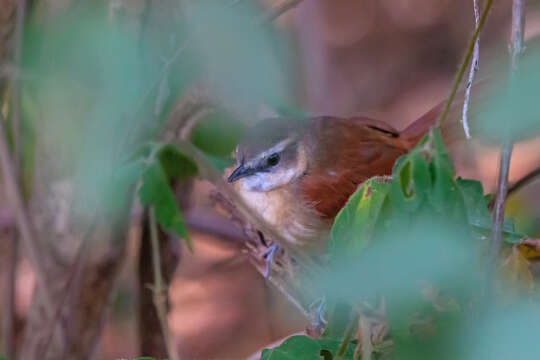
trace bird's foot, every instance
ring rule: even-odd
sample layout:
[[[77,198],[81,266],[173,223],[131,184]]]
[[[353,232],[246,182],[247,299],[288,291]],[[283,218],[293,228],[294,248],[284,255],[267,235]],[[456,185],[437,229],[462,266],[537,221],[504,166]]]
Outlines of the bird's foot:
[[[265,258],[266,267],[265,270],[264,277],[267,279],[269,277],[272,263],[273,263],[274,257],[276,253],[279,249],[279,246],[276,242],[269,247],[262,253],[262,257]]]

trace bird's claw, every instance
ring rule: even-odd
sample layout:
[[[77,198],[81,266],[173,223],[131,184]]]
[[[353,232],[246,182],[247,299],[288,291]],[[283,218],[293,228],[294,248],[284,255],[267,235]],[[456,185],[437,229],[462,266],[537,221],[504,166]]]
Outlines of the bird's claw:
[[[262,257],[265,257],[266,269],[265,267],[264,277],[267,279],[269,277],[272,263],[275,255],[278,249],[279,249],[279,245],[275,243],[274,242],[262,255]]]

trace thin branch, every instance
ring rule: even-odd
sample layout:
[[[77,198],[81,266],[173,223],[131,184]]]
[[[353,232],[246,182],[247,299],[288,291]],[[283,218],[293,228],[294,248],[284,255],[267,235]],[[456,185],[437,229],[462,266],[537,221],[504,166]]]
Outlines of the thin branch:
[[[466,52],[457,74],[452,85],[451,90],[442,112],[437,122],[437,126],[440,127],[447,117],[449,113],[456,94],[462,79],[467,68],[470,62],[474,52],[474,48],[480,33],[485,24],[487,17],[492,6],[493,0],[487,0],[484,8],[482,12],[477,26],[473,35],[470,41]]]
[[[511,67],[512,75],[516,73],[518,69],[518,65],[520,56],[524,50],[524,40],[525,18],[525,14],[524,10],[525,6],[525,0],[513,0],[512,15],[512,26],[510,43],[511,59]]]
[[[491,268],[489,275],[493,275],[496,266],[498,255],[502,246],[502,230],[504,219],[504,207],[507,194],[508,178],[510,162],[513,146],[512,141],[505,141],[502,146],[500,152],[499,171],[497,185],[497,190],[495,199],[495,203],[493,215],[493,220],[492,241],[490,254]]]
[[[6,310],[3,325],[3,348],[8,358],[15,358],[15,323],[16,319],[15,306],[17,266],[19,247],[19,234],[14,229],[9,234],[10,238],[8,244],[8,259],[6,263],[7,267],[4,298],[6,302],[5,306]],[[21,105],[21,82],[20,77],[13,77],[13,94],[11,104],[11,117],[10,121],[13,141],[14,157],[13,164],[17,173],[21,166],[21,123],[20,119]],[[22,44],[24,29],[24,23],[26,12],[26,0],[17,0],[15,31],[14,41],[15,45],[14,56],[14,63],[16,67],[20,68],[21,64],[22,50]]]
[[[465,97],[463,107],[462,120],[463,128],[465,133],[466,139],[471,139],[470,130],[468,122],[468,110],[470,99],[471,90],[475,75],[479,68],[479,42],[480,38],[479,35],[476,39],[473,52],[473,58],[470,67],[469,75],[467,84],[465,92]],[[479,24],[480,13],[479,8],[479,0],[473,0],[473,4],[475,21],[475,29],[477,29]]]
[[[358,320],[358,316],[357,315],[353,313],[349,321],[348,325],[346,329],[341,343],[338,349],[337,353],[335,357],[335,360],[341,360],[345,354],[349,343],[353,337]]]
[[[508,139],[503,142],[500,154],[500,159],[496,198],[493,219],[494,224],[492,233],[491,256],[490,260],[491,264],[490,274],[494,274],[497,260],[502,244],[502,231],[504,219],[504,209],[508,188],[508,177],[513,144],[511,139]],[[518,69],[519,58],[524,49],[523,42],[525,21],[524,6],[525,0],[513,0],[512,15],[512,25],[510,42],[511,60],[510,78],[513,79]]]
[[[511,185],[509,186],[508,191],[507,197],[518,191],[540,177],[540,167],[539,167],[530,172]]]
[[[154,207],[150,207],[150,226],[152,249],[153,268],[154,278],[154,284],[153,288],[154,296],[154,303],[161,326],[168,354],[171,360],[180,360],[177,350],[169,330],[167,317],[166,298],[166,290],[163,285],[163,280],[161,270],[161,265],[158,233]]]
[[[9,238],[8,249],[6,254],[6,261],[5,265],[7,269],[5,273],[6,280],[4,287],[4,292],[3,296],[5,300],[4,307],[4,312],[2,322],[2,348],[6,356],[11,359],[14,359],[15,353],[15,324],[16,320],[15,307],[16,279],[16,269],[18,256],[17,235],[13,228],[9,233]]]
[[[20,77],[16,77],[14,81],[13,97],[12,106],[13,104],[11,123],[14,142],[14,162],[16,167],[20,167],[21,153],[21,146],[20,142],[21,138],[20,132],[21,128],[20,119],[20,104],[21,90]],[[22,51],[22,42],[24,34],[24,24],[26,13],[26,0],[19,0],[17,3],[16,15],[15,34],[15,47],[14,62],[16,67],[20,69],[21,65]]]
[[[298,6],[303,0],[285,0],[280,4],[276,6],[272,9],[262,18],[261,23],[267,23],[275,21],[275,20],[288,11]]]
[[[7,195],[13,208],[19,231],[29,259],[32,265],[36,277],[37,285],[42,291],[42,299],[45,310],[50,317],[54,314],[54,307],[52,299],[52,294],[48,286],[46,274],[46,267],[42,257],[43,252],[24,204],[21,191],[18,183],[15,168],[10,158],[4,127],[4,119],[0,112],[0,166],[3,175]]]

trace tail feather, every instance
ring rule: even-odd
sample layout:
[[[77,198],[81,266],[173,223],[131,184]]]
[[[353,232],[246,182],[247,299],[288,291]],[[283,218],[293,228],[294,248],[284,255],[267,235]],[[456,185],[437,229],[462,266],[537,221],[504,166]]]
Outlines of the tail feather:
[[[462,111],[464,103],[464,99],[465,91],[459,91],[456,95],[447,117],[441,128],[441,133],[447,146],[451,146],[457,142],[465,140],[465,133],[462,126]],[[428,132],[431,127],[436,125],[438,119],[447,101],[443,101],[438,104],[404,129],[400,134],[405,139],[411,142],[416,143]],[[475,113],[474,110],[484,99],[484,91],[487,84],[487,80],[483,80],[473,86],[471,94],[471,103],[469,107],[469,118],[471,122],[474,122]]]

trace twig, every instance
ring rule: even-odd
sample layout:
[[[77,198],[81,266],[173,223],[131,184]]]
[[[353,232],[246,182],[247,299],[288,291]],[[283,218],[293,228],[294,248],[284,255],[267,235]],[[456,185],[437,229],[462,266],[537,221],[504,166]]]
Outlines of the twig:
[[[161,270],[161,264],[159,248],[159,242],[154,207],[150,207],[150,226],[152,249],[153,268],[154,276],[154,284],[153,288],[154,296],[154,303],[161,326],[165,342],[169,356],[172,360],[180,360],[178,353],[171,336],[169,330],[167,318],[166,299],[165,290],[163,286],[163,280]]]
[[[530,172],[526,175],[511,185],[509,186],[508,190],[507,197],[514,193],[518,191],[536,179],[540,177],[540,167],[539,167]]]
[[[479,42],[480,38],[479,35],[476,39],[473,52],[473,58],[470,67],[469,75],[467,84],[465,92],[465,97],[463,106],[462,121],[463,127],[465,134],[467,140],[471,138],[469,126],[468,121],[468,106],[469,106],[471,90],[475,75],[479,68]],[[479,20],[480,16],[478,0],[473,0],[473,4],[475,21],[475,29],[478,28]]]
[[[6,356],[11,359],[14,359],[15,351],[15,324],[16,318],[15,309],[16,275],[17,255],[18,251],[17,240],[17,233],[12,229],[9,234],[8,250],[6,254],[6,264],[7,270],[5,274],[6,279],[4,287],[4,294],[5,304],[4,302],[5,313],[2,320],[2,348]]]
[[[19,247],[18,239],[20,235],[13,229],[10,233],[10,238],[8,244],[8,255],[5,287],[6,311],[5,318],[3,324],[3,348],[8,358],[15,358],[15,306],[17,266]],[[20,122],[21,98],[21,82],[19,77],[14,77],[13,84],[13,94],[11,104],[11,117],[10,122],[12,134],[14,155],[13,163],[16,173],[21,167],[21,126]],[[14,56],[14,65],[20,69],[22,53],[22,42],[24,30],[24,23],[26,11],[26,0],[17,0],[15,32],[14,41],[15,45]]]
[[[352,338],[355,331],[355,325],[358,321],[358,317],[353,313],[346,329],[341,343],[336,354],[335,359],[336,360],[341,360],[343,357],[347,349],[348,345]]]
[[[359,321],[359,325],[361,332],[361,360],[371,360],[371,356],[373,352],[373,347],[371,339],[371,325],[369,320],[365,315],[360,315]]]
[[[491,251],[491,270],[489,274],[494,274],[497,260],[502,244],[502,231],[504,219],[504,209],[508,188],[508,177],[513,144],[512,139],[504,139],[500,153],[499,173],[498,177],[497,190],[493,218],[494,226],[493,224]],[[512,25],[510,42],[511,60],[510,78],[513,79],[518,69],[519,58],[523,50],[523,41],[525,21],[524,12],[524,4],[525,0],[513,0],[512,15]]]
[[[492,6],[493,0],[487,0],[484,8],[481,14],[478,24],[472,37],[470,41],[466,52],[455,78],[451,88],[450,93],[443,109],[440,116],[437,121],[437,126],[440,127],[447,117],[449,113],[456,94],[467,67],[470,62],[474,52],[474,48],[480,33],[485,24],[487,17]]]
[[[16,77],[13,83],[14,85],[13,93],[11,125],[14,142],[14,163],[17,169],[20,165],[21,155],[21,146],[20,142],[21,138],[20,133],[21,128],[20,119],[20,100],[21,94],[20,77]],[[22,51],[22,42],[24,34],[24,23],[26,12],[26,0],[17,1],[15,33],[15,47],[14,62],[16,67],[20,69],[21,65]]]
[[[263,17],[261,21],[262,24],[272,22],[274,21],[286,12],[298,6],[303,0],[284,0],[282,3],[276,6],[272,9],[266,14]]]
[[[19,186],[15,169],[9,155],[9,151],[6,140],[6,135],[4,129],[4,119],[0,112],[0,166],[4,179],[6,189],[6,193],[14,209],[17,226],[27,253],[27,255],[33,267],[36,278],[37,285],[42,291],[42,299],[46,313],[51,317],[54,313],[54,307],[52,299],[52,294],[48,286],[46,274],[46,267],[42,257],[43,252],[35,232],[24,204]]]

